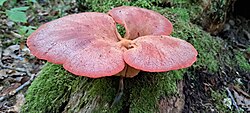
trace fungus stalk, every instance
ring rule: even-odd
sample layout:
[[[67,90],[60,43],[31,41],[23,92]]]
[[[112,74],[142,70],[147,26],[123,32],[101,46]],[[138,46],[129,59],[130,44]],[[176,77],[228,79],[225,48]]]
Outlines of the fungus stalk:
[[[125,48],[124,47],[128,50],[129,49],[137,47],[136,46],[136,44],[132,42],[132,40],[124,38],[119,38],[120,41],[117,43],[121,45],[121,48]]]

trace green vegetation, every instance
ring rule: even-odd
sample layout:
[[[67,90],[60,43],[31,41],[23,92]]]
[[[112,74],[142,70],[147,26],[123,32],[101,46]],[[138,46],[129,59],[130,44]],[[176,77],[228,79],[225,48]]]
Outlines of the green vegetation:
[[[87,92],[86,94],[77,99],[79,99],[81,103],[72,109],[66,110],[69,112],[78,112],[82,107],[96,98],[96,96],[101,96],[100,104],[94,107],[96,112],[101,111],[111,113],[115,113],[122,109],[122,104],[126,104],[130,103],[131,111],[137,112],[138,111],[144,112],[149,111],[154,111],[157,109],[155,104],[159,98],[160,95],[172,95],[176,93],[176,81],[180,80],[185,70],[177,71],[173,71],[166,73],[144,73],[132,79],[125,79],[125,89],[124,95],[121,101],[112,109],[109,108],[109,104],[111,104],[115,96],[116,92],[116,88],[118,87],[119,77],[110,77],[98,79],[93,79],[82,77],[77,77],[71,74],[64,70],[61,66],[48,63],[42,71],[38,78],[33,82],[28,91],[26,97],[26,103],[23,107],[23,112],[38,112],[36,111],[45,112],[61,112],[61,108],[65,107],[64,104],[68,102],[69,98],[80,92],[81,93],[85,91]]]
[[[235,58],[236,56],[236,61],[240,68],[241,69],[244,71],[250,72],[250,65],[249,60],[248,62],[245,56],[247,56],[242,52],[237,51],[236,54]],[[250,52],[250,48],[249,47],[247,51],[248,51],[249,54]]]
[[[38,112],[36,111],[45,112],[49,112],[53,111],[55,112],[59,112],[57,108],[58,108],[65,102],[69,95],[71,90],[75,87],[73,83],[77,82],[75,80],[79,78],[79,77],[72,76],[72,75],[63,70],[61,66],[53,65],[51,64],[47,64],[41,73],[41,76],[38,76],[34,82],[32,84],[29,89],[28,94],[26,97],[26,104],[23,111],[25,112],[29,110],[33,112]],[[74,80],[76,82],[70,82]],[[52,105],[54,106],[52,108],[51,104]],[[46,92],[46,94],[42,93]],[[28,95],[30,94],[32,94],[33,95]]]
[[[215,38],[216,37],[211,37],[209,34],[205,33],[201,34],[198,32],[196,33],[199,33],[194,36],[200,36],[200,38],[193,38],[192,37],[191,42],[193,42],[194,46],[198,51],[198,53],[199,53],[197,62],[193,66],[197,68],[204,68],[208,70],[209,72],[214,73],[218,71],[219,67],[219,62],[217,57],[218,51],[219,53],[221,46],[222,48],[221,42],[220,40]]]
[[[38,25],[43,24],[43,22],[52,20],[67,15],[65,14],[69,14],[65,11],[68,10],[71,6],[69,5],[65,6],[65,1],[53,1],[49,1],[49,6],[44,7],[35,0],[24,0],[20,1],[14,0],[0,0],[0,11],[1,17],[5,19],[6,17],[7,22],[3,21],[1,21],[3,25],[0,28],[1,29],[11,30],[13,32],[12,34],[6,33],[1,33],[0,31],[0,40],[5,43],[2,43],[3,47],[8,47],[9,45],[13,45],[17,44],[24,43],[29,35],[36,30]],[[49,8],[52,11],[54,11],[54,13],[49,13],[47,16],[37,12],[48,10],[45,8]],[[54,6],[50,4],[54,4],[57,2],[56,4],[60,4],[61,5]],[[14,32],[15,34],[14,39],[12,35]],[[5,40],[10,40],[12,41],[5,42]],[[41,23],[41,18],[43,18],[43,19]],[[4,32],[4,30],[1,31]]]
[[[8,19],[9,21],[10,19],[9,25],[11,29],[12,26],[15,30],[16,28],[16,37],[18,38],[14,38],[15,39],[7,44],[3,44],[3,46],[6,46],[14,44],[19,44],[20,42],[24,42],[29,35],[37,28],[31,25],[27,24],[24,23],[27,23],[28,19],[27,13],[30,8],[31,4],[30,6],[21,6],[17,5],[17,1],[16,0],[10,1],[5,0],[1,0],[0,3],[0,14],[1,14],[5,15]],[[8,38],[9,36],[6,34],[0,34],[0,40],[4,40]],[[32,1],[29,0],[25,2],[32,4]],[[5,26],[1,26],[0,29],[7,29],[5,28],[1,28]],[[13,37],[11,38],[13,39]]]
[[[227,101],[228,99],[226,92],[227,91],[213,91],[212,89],[211,95],[213,99],[213,101],[215,104],[215,105],[217,112],[221,113],[222,112],[226,113],[230,113],[232,112],[232,108],[228,108],[231,107],[232,107],[232,102],[229,102],[232,100]]]

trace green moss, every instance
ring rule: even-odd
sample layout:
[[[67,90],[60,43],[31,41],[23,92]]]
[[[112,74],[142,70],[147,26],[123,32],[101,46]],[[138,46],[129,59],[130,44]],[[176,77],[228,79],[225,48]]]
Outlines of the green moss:
[[[66,71],[62,68],[62,66],[51,64],[46,64],[41,73],[35,80],[29,88],[26,95],[26,103],[23,107],[22,111],[26,113],[27,112],[35,113],[39,112],[43,113],[48,112],[52,113],[53,112],[57,113],[62,111],[71,95],[78,92],[80,90],[84,91],[88,91],[88,95],[83,98],[80,99],[84,100],[80,102],[83,104],[93,99],[93,95],[94,96],[101,94],[103,100],[107,100],[111,101],[114,97],[115,91],[115,87],[113,86],[114,80],[109,78],[95,79],[91,79],[83,77],[78,77],[71,74]]]
[[[123,38],[126,32],[125,27],[121,26],[123,25],[117,24],[116,23],[116,27],[119,33]]]
[[[146,8],[150,8],[154,7],[152,3],[154,2],[158,2],[160,0],[137,0],[133,1],[119,0],[82,0],[78,2],[81,6],[83,6],[87,7],[87,11],[106,12],[105,13],[109,11],[111,9],[115,7],[126,5],[124,6],[136,6]]]
[[[211,93],[212,99],[216,108],[217,112],[221,113],[222,112],[229,113],[233,111],[231,110],[230,110],[226,104],[226,102],[223,103],[223,101],[227,99],[228,98],[226,92],[227,91],[219,91],[221,92],[217,91],[213,91],[213,89]],[[233,104],[231,103],[227,103],[229,106]]]
[[[245,54],[242,52],[238,51],[237,50],[236,54],[235,58],[236,56],[236,61],[240,68],[242,70],[250,72],[250,64],[246,58],[245,59]],[[250,50],[249,48],[248,50]],[[250,51],[249,52],[250,54]]]
[[[151,113],[156,111],[157,109],[157,105],[154,103],[158,103],[156,102],[159,101],[160,96],[169,96],[175,94],[176,94],[177,90],[176,91],[177,87],[176,81],[181,80],[183,75],[185,71],[183,70],[179,70],[181,71],[173,71],[165,73],[144,73],[136,78],[132,80],[131,80],[130,84],[133,84],[129,87],[131,87],[131,91],[130,98],[129,102],[131,103],[130,106],[130,112],[135,113]]]
[[[190,22],[190,14],[188,14],[187,9],[179,8],[172,8],[174,9],[170,9],[160,12],[163,14],[173,23],[174,29],[173,33],[171,35],[185,40],[191,43],[197,49],[198,53],[198,57],[197,61],[193,66],[193,67],[198,68],[205,68],[210,72],[217,72],[219,68],[219,62],[217,57],[217,53],[219,52],[222,47],[222,42],[219,38],[213,37],[209,34],[204,31],[199,27],[195,25]]]
[[[189,42],[197,49],[198,53],[198,57],[197,61],[193,66],[193,67],[198,68],[205,68],[210,72],[214,73],[218,71],[219,67],[219,62],[217,57],[219,52],[222,47],[222,43],[223,41],[218,38],[214,37],[211,36],[211,35],[204,31],[198,26],[191,23],[190,20],[191,13],[188,12],[193,8],[185,9],[187,8],[178,8],[160,9],[156,8],[153,10],[157,10],[157,11],[165,16],[173,23],[174,29],[173,33],[171,35],[175,37],[180,38]]]
[[[209,72],[217,72],[219,68],[219,61],[217,57],[218,51],[219,53],[221,46],[222,48],[222,44],[221,40],[214,38],[216,37],[211,37],[211,36],[205,33],[202,34],[199,34],[194,36],[199,36],[191,39],[191,44],[192,42],[194,46],[197,50],[198,52],[199,53],[197,62],[192,66],[197,67],[207,68]]]
[[[30,111],[33,112],[50,112],[55,111],[53,112],[58,112],[60,107],[62,103],[66,102],[70,93],[74,86],[73,82],[71,82],[77,79],[77,78],[66,72],[62,67],[57,65],[47,64],[41,73],[41,76],[38,76],[28,89],[26,97],[26,103],[23,108],[24,108],[23,111],[26,112]]]
[[[125,79],[125,88],[124,95],[117,105],[111,109],[109,107],[113,100],[115,96],[119,81],[119,77],[109,77],[98,79],[93,79],[82,77],[73,76],[62,68],[61,66],[52,64],[47,64],[39,76],[32,84],[29,88],[26,97],[26,103],[23,107],[23,112],[39,112],[43,113],[48,112],[59,112],[63,111],[65,106],[68,102],[70,97],[77,93],[82,92],[86,92],[85,95],[79,98],[81,103],[76,107],[72,110],[67,110],[74,112],[81,109],[82,106],[84,106],[90,102],[96,97],[101,96],[101,98],[99,101],[100,104],[96,106],[94,111],[99,112],[115,113],[122,109],[124,105],[129,105],[131,109],[129,110],[134,112],[139,111],[144,112],[155,111],[156,106],[155,104],[159,100],[160,96],[165,95],[170,95],[176,93],[176,81],[181,79],[184,72],[184,70],[180,71],[173,71],[166,73],[144,73],[132,79]]]

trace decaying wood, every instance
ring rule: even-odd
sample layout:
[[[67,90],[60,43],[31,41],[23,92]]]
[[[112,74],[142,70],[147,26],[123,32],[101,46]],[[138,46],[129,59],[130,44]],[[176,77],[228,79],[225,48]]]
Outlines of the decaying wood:
[[[165,97],[160,100],[159,103],[159,112],[162,113],[181,113],[184,107],[185,101],[185,95],[183,93],[183,81],[179,81],[177,85],[178,85],[177,88],[178,95],[169,97]]]

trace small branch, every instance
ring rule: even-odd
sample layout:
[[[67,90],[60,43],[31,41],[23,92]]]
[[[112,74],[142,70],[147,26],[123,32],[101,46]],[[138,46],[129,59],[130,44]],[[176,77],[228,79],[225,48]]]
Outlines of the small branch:
[[[228,89],[230,88],[224,88],[227,90],[228,94],[232,101],[234,106],[235,106],[236,110],[239,111],[239,107],[238,107],[236,102],[230,90]]]
[[[2,58],[2,51],[3,51],[2,47],[0,47],[0,64],[2,64],[1,60]],[[0,44],[1,45],[1,42]]]
[[[250,38],[250,34],[247,30],[243,29],[244,34],[246,35],[249,40]]]
[[[4,101],[6,99],[10,98],[10,97],[15,95],[16,94],[21,90],[27,86],[30,85],[37,75],[39,75],[41,71],[39,73],[35,74],[31,74],[31,78],[23,84],[16,89],[1,97],[0,98],[0,102]]]
[[[22,36],[21,35],[12,31],[9,32],[13,35],[11,36],[14,36],[16,38],[20,38],[21,40]]]

